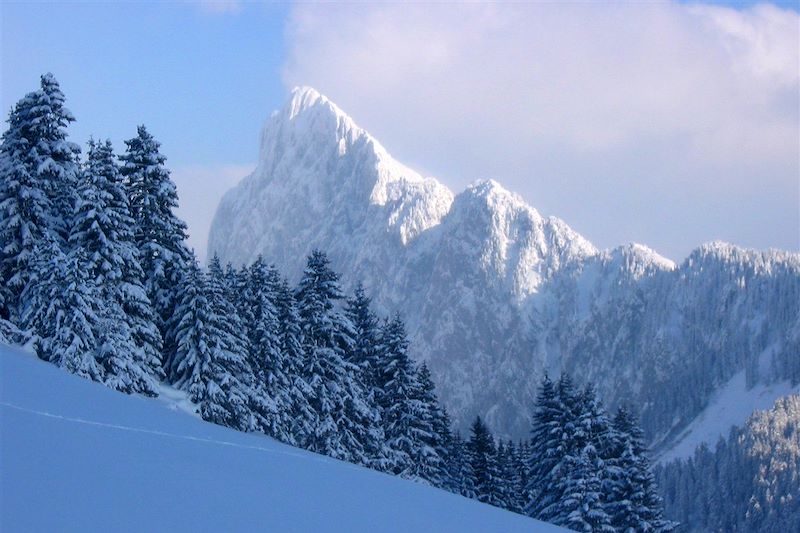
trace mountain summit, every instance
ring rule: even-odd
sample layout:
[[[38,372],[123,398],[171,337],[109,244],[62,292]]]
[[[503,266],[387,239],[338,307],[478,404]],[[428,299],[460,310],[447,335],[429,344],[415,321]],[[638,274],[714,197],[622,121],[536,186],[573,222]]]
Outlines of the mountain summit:
[[[717,389],[744,371],[750,383],[800,380],[800,254],[749,251],[720,243],[699,248],[679,267],[643,245],[628,245],[602,252],[559,219],[544,216],[493,180],[477,181],[456,196],[445,186],[402,165],[331,101],[310,87],[296,88],[286,106],[269,117],[262,130],[258,168],[222,198],[211,228],[208,251],[236,264],[249,263],[260,254],[289,274],[299,274],[307,254],[315,247],[326,251],[346,280],[362,280],[380,312],[400,311],[407,321],[415,358],[428,361],[444,401],[458,426],[464,428],[475,414],[483,415],[501,436],[526,437],[529,430],[529,413],[542,374],[568,370],[580,381],[592,380],[610,405],[625,399],[642,405],[643,424],[652,441],[667,443],[707,405]]]

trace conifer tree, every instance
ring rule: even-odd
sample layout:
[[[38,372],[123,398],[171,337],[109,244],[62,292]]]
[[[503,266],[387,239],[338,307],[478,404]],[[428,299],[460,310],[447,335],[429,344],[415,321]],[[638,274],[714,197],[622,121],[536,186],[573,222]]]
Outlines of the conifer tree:
[[[9,318],[13,321],[18,320],[17,301],[32,271],[33,251],[36,246],[48,247],[47,239],[54,238],[61,244],[65,241],[73,206],[74,194],[78,172],[77,157],[80,148],[67,141],[66,126],[75,119],[64,105],[64,96],[53,74],[42,75],[40,90],[29,93],[15,105],[8,119],[9,128],[3,133],[0,150],[0,286],[3,293],[3,307],[0,311],[0,318]]]
[[[304,344],[304,356],[303,375],[310,389],[309,403],[314,414],[310,434],[304,444],[309,450],[362,464],[369,464],[381,449],[375,429],[375,418],[365,401],[366,395],[358,378],[358,367],[347,361],[347,351],[352,349],[352,339],[348,335],[350,328],[345,322],[346,318],[335,310],[334,302],[343,298],[338,282],[338,277],[329,267],[329,262],[325,254],[315,250],[309,258],[297,291],[298,308]]]
[[[87,279],[83,267],[85,259],[81,250],[74,250],[68,255],[63,253],[55,238],[51,238],[46,245],[34,247],[36,260],[31,264],[32,272],[21,298],[21,326],[36,336],[35,349],[39,357],[82,377],[102,382],[104,371],[95,358],[97,343],[95,332],[100,321],[98,306],[100,302],[98,291]]]
[[[258,392],[253,400],[261,429],[267,434],[285,442],[294,442],[292,427],[292,407],[289,398],[291,381],[285,372],[284,354],[281,350],[280,329],[277,309],[275,305],[280,277],[275,269],[268,267],[261,256],[249,268],[249,279],[245,291],[246,296],[249,338],[249,360],[255,376]]]
[[[381,338],[381,361],[379,381],[380,389],[379,399],[382,410],[382,418],[387,446],[392,451],[389,459],[391,472],[406,478],[437,482],[439,458],[433,445],[435,438],[430,415],[426,416],[424,412],[426,408],[421,398],[421,390],[414,365],[407,353],[409,343],[407,339],[404,324],[400,316],[396,315],[382,327]]]
[[[533,424],[528,469],[530,476],[527,494],[530,499],[525,513],[535,518],[541,517],[544,510],[555,504],[559,500],[552,474],[565,454],[564,443],[564,425],[568,415],[559,399],[559,393],[549,376],[545,375],[538,391],[533,417]]]
[[[517,448],[511,440],[498,444],[497,453],[499,476],[501,480],[499,493],[502,507],[511,511],[521,513],[524,503],[521,498],[523,491],[521,483],[520,473],[517,467]]]
[[[609,425],[604,411],[591,385],[587,385],[581,393],[575,396],[572,412],[572,423],[566,426],[571,435],[567,452],[563,460],[565,467],[558,485],[560,500],[553,522],[578,531],[613,531],[607,511],[607,496],[604,492],[604,486],[608,483],[609,475],[604,456],[608,447]]]
[[[422,362],[419,366],[416,377],[417,386],[415,396],[419,403],[421,411],[419,415],[424,429],[423,434],[427,433],[430,436],[423,436],[423,445],[430,450],[426,453],[427,463],[423,476],[436,487],[445,487],[448,483],[447,456],[452,436],[450,429],[450,421],[446,411],[439,403],[432,377],[426,363]]]
[[[296,444],[306,442],[312,432],[313,427],[312,423],[315,419],[314,414],[308,400],[312,395],[312,391],[309,385],[303,377],[304,352],[300,317],[297,307],[297,303],[286,279],[282,277],[277,288],[276,299],[275,303],[278,319],[280,351],[283,357],[284,371],[290,382],[287,400],[289,425],[292,442]]]
[[[174,341],[166,325],[174,309],[177,299],[176,288],[180,285],[183,272],[191,265],[191,254],[186,245],[187,225],[173,213],[178,204],[177,191],[164,164],[166,159],[159,151],[160,145],[143,126],[139,126],[136,137],[126,141],[126,153],[120,158],[123,163],[121,171],[124,178],[130,200],[130,210],[135,223],[135,240],[139,253],[139,258],[144,274],[144,284],[149,298],[156,312],[155,318],[165,344],[165,353],[170,354],[174,349]]]
[[[500,494],[500,487],[501,481],[498,470],[495,444],[494,439],[489,430],[480,418],[477,416],[471,428],[471,437],[466,446],[472,473],[472,483],[475,493],[475,498],[481,502],[500,507],[503,503]]]
[[[130,216],[128,202],[115,161],[110,140],[100,144],[90,140],[86,165],[78,187],[76,206],[68,241],[70,246],[84,250],[87,262],[84,267],[93,284],[99,287],[107,309],[102,327],[116,342],[104,342],[104,360],[108,362],[108,383],[118,390],[156,395],[156,381],[164,377],[161,367],[161,338],[154,322],[153,310],[143,287],[143,275],[138,258],[138,252],[133,241],[133,222]],[[112,321],[121,321],[125,324],[113,325]]]
[[[364,384],[371,389],[374,389],[376,366],[378,362],[379,322],[377,317],[371,308],[371,300],[366,294],[363,285],[359,282],[352,297],[348,299],[345,312],[353,326],[354,338],[353,348],[350,352],[351,361],[360,367]]]
[[[466,444],[459,433],[455,433],[452,438],[448,455],[448,476],[450,484],[447,488],[452,492],[474,500],[477,496],[474,484],[474,480]]]
[[[180,290],[181,298],[175,311],[176,323],[174,327],[176,346],[175,353],[168,365],[168,378],[176,387],[188,392],[192,401],[199,404],[202,417],[215,423],[246,431],[254,428],[254,422],[248,404],[248,383],[241,380],[248,375],[246,363],[241,354],[231,350],[226,339],[224,319],[215,312],[215,293],[210,289],[206,274],[201,270],[196,261],[192,261],[182,283]]]
[[[610,475],[607,506],[612,526],[618,531],[671,531],[675,525],[663,519],[663,503],[658,493],[647,456],[642,433],[635,418],[625,406],[621,406],[616,412],[610,437]]]

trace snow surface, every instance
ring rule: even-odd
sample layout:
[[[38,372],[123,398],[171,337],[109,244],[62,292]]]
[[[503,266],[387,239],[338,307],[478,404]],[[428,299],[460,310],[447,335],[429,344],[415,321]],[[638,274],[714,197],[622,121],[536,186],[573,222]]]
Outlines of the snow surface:
[[[459,531],[526,531],[557,532],[560,528],[428,487],[286,446],[265,437],[241,433],[185,415],[185,399],[178,395],[157,399],[125,395],[67,373],[15,348],[0,344],[0,530],[7,532],[34,531],[347,531]]]
[[[727,439],[733,426],[744,427],[749,417],[756,411],[763,411],[771,409],[779,398],[793,394],[800,394],[800,384],[793,387],[789,381],[775,383],[768,385],[759,384],[747,390],[745,372],[740,372],[718,391],[709,404],[673,441],[672,447],[656,457],[656,462],[664,463],[677,459],[687,459],[691,457],[698,446],[704,443],[713,449],[720,437]]]

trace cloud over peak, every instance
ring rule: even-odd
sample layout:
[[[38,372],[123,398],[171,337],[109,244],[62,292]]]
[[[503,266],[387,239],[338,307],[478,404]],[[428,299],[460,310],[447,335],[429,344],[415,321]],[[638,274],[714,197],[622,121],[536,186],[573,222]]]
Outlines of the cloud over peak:
[[[299,4],[293,8],[288,30],[289,57],[284,70],[286,85],[309,84],[319,88],[410,164],[434,170],[456,188],[480,177],[496,176],[543,210],[564,217],[581,229],[595,228],[605,234],[588,236],[605,245],[632,240],[654,242],[668,253],[682,253],[701,241],[719,237],[755,246],[797,247],[798,120],[800,18],[796,12],[762,4],[742,10],[698,4],[544,4],[432,5],[428,4],[333,6]],[[751,202],[754,213],[771,210],[772,222],[796,228],[790,237],[770,233],[770,224],[749,220],[731,206],[737,202]],[[661,225],[656,213],[694,211],[684,218],[702,226],[695,232],[649,230]],[[716,190],[724,200],[706,206],[706,219],[695,213]],[[614,217],[587,213],[608,205],[619,205]],[[761,182],[773,189],[752,194]]]

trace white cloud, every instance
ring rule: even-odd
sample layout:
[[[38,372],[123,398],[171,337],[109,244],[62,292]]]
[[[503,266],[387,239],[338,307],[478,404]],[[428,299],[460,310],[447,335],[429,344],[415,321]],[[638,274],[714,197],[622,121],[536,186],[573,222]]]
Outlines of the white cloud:
[[[189,247],[194,248],[201,263],[206,261],[207,241],[209,231],[214,214],[221,198],[226,192],[254,170],[255,165],[217,165],[213,166],[183,166],[172,169],[171,176],[177,187],[179,198],[179,206],[176,213],[189,225]]]
[[[798,214],[800,49],[798,13],[763,4],[743,11],[702,5],[629,3],[621,4],[534,4],[442,5],[420,4],[295,5],[287,31],[289,54],[284,73],[286,85],[309,84],[327,94],[377,137],[402,161],[435,173],[457,190],[478,177],[493,177],[517,190],[543,212],[560,216],[603,247],[630,240],[643,241],[677,257],[704,240],[722,238],[750,246],[799,248],[800,219]]]

